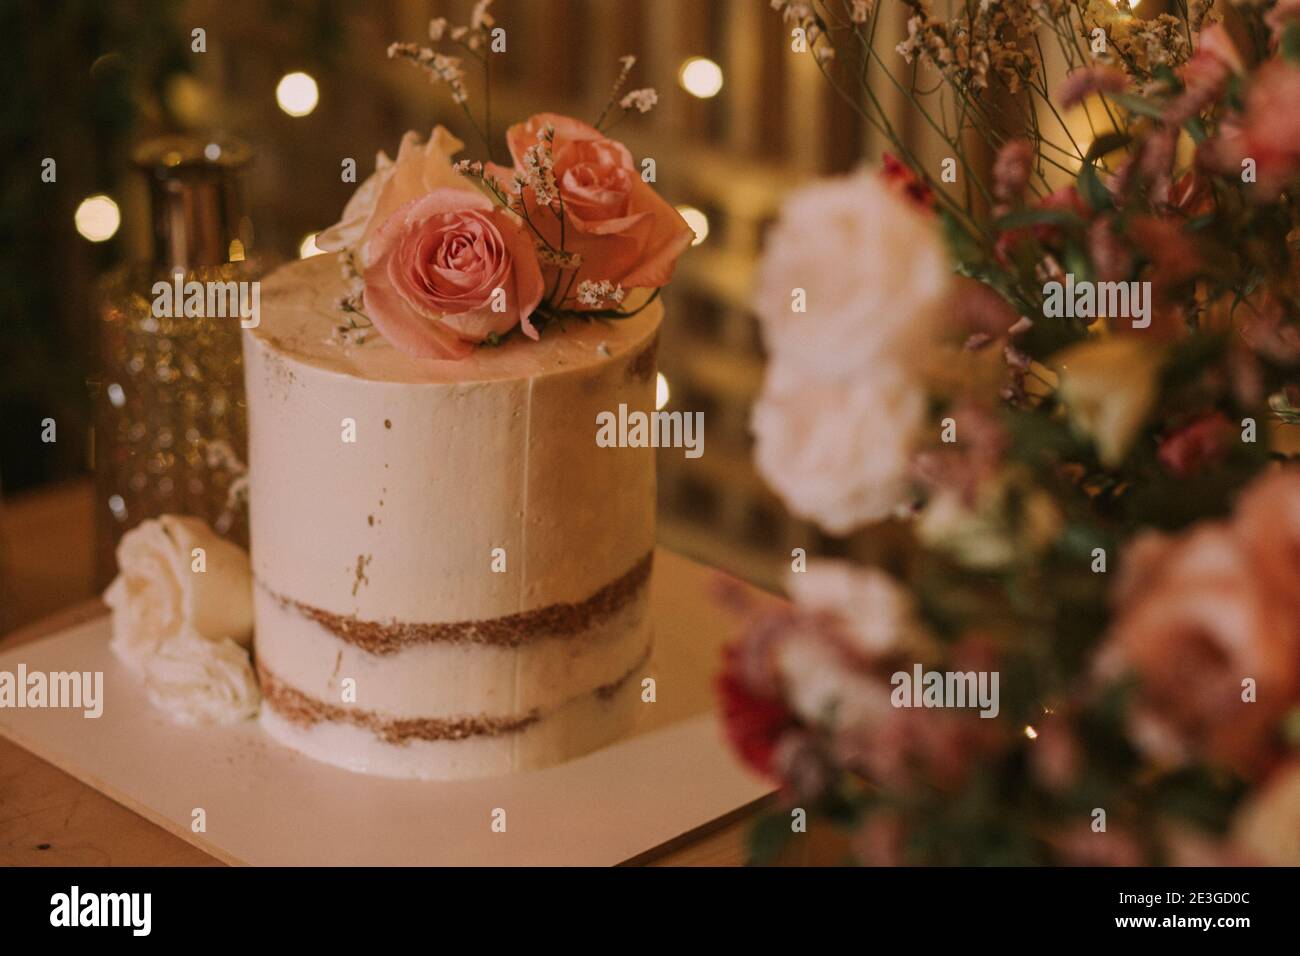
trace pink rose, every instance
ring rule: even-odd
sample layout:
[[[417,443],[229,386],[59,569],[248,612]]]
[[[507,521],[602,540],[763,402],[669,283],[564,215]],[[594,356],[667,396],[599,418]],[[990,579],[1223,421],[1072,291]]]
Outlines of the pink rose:
[[[874,784],[891,791],[900,792],[931,788],[951,794],[962,789],[975,769],[993,759],[1005,746],[1002,721],[982,719],[974,710],[946,710],[915,708],[891,708],[871,724],[860,723],[842,730],[834,740],[834,755],[841,764],[863,775]]]
[[[1056,99],[1061,106],[1068,108],[1076,105],[1089,96],[1097,93],[1106,94],[1115,94],[1125,92],[1128,87],[1128,81],[1123,72],[1117,68],[1106,65],[1095,65],[1075,70],[1065,77],[1056,92]]]
[[[1147,862],[1143,845],[1130,830],[1114,826],[1100,832],[1094,831],[1087,821],[1064,826],[1048,836],[1048,840],[1060,865],[1075,866],[1101,866],[1132,867],[1141,865]]]
[[[1300,622],[1293,608],[1262,580],[1254,556],[1232,526],[1208,522],[1179,537],[1140,535],[1126,554],[1118,590],[1118,613],[1099,659],[1099,671],[1104,678],[1131,674],[1139,680],[1131,729],[1137,747],[1155,759],[1174,764],[1199,757],[1248,774],[1259,768],[1270,753],[1278,722],[1300,693]],[[1243,679],[1252,677],[1257,688],[1255,701],[1243,701]]]
[[[1250,554],[1257,574],[1273,593],[1290,604],[1290,614],[1300,617],[1300,473],[1292,469],[1281,469],[1256,479],[1243,493],[1236,507],[1235,528]]]
[[[481,194],[443,187],[403,205],[384,221],[371,241],[369,263],[365,271],[364,308],[380,333],[396,347],[412,355],[429,358],[462,358],[492,333],[503,334],[518,324],[529,337],[538,338],[529,318],[545,291],[535,249],[523,226]]]
[[[1300,66],[1281,60],[1269,60],[1255,74],[1246,94],[1244,115],[1223,121],[1217,137],[1205,141],[1199,148],[1198,157],[1211,169],[1227,177],[1241,177],[1243,159],[1253,159],[1256,165],[1257,184],[1247,186],[1247,194],[1261,202],[1271,201],[1300,175],[1300,113],[1294,106],[1300,99]]]
[[[507,142],[517,170],[523,170],[526,151],[538,143],[538,134],[550,123],[555,129],[553,144],[554,176],[564,207],[565,227],[564,248],[583,257],[574,289],[583,280],[609,280],[627,289],[660,287],[670,282],[676,259],[695,238],[685,220],[644,182],[627,148],[584,123],[556,114],[539,114],[507,130]],[[560,248],[560,224],[555,216],[539,209],[531,189],[524,192],[531,221],[554,247]],[[513,174],[495,167],[491,169],[504,184]]]
[[[1288,25],[1292,22],[1300,20],[1300,0],[1279,0],[1264,16],[1265,23],[1271,28],[1273,45],[1280,44],[1282,35]]]
[[[1235,432],[1234,426],[1222,412],[1216,411],[1203,414],[1162,437],[1157,448],[1157,457],[1162,466],[1170,473],[1181,478],[1192,476],[1220,461],[1226,455]]]
[[[1228,32],[1221,22],[1206,27],[1199,35],[1196,52],[1177,71],[1185,89],[1166,109],[1163,117],[1166,123],[1176,126],[1197,115],[1220,97],[1231,73],[1243,74],[1245,68]]]

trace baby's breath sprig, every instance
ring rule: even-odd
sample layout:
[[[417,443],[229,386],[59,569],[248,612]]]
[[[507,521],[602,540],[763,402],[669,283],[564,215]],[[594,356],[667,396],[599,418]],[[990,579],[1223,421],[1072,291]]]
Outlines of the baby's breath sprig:
[[[537,238],[540,248],[544,247],[554,254],[563,255],[563,247],[556,248],[537,228],[531,218],[523,198],[523,189],[529,186],[528,179],[522,174],[516,173],[512,180],[512,191],[507,191],[500,183],[479,161],[461,160],[453,164],[454,171],[461,175],[478,182],[499,205],[517,215]]]
[[[630,91],[618,103],[625,112],[633,109],[642,114],[648,113],[658,102],[658,95],[655,88],[649,87]]]
[[[625,291],[621,285],[606,279],[597,281],[591,280],[585,280],[579,283],[576,292],[576,298],[579,304],[593,308],[610,307],[620,306],[625,297]]]
[[[472,10],[469,25],[452,26],[445,17],[437,17],[430,21],[428,33],[431,42],[437,44],[445,40],[458,46],[469,56],[479,61],[483,69],[484,99],[484,123],[480,126],[469,107],[469,98],[461,57],[441,54],[431,47],[410,43],[392,43],[388,49],[389,58],[403,58],[429,74],[431,81],[444,83],[450,91],[454,102],[461,108],[485,147],[488,157],[492,158],[492,118],[490,57],[489,46],[495,20],[489,12],[492,0],[478,0]]]
[[[393,42],[388,48],[389,59],[403,58],[430,75],[431,82],[442,82],[447,85],[452,95],[453,101],[462,106],[468,104],[468,95],[460,59],[439,53],[429,47],[411,43]]]
[[[563,270],[576,270],[580,268],[582,263],[582,256],[576,252],[557,250],[547,244],[538,244],[536,250],[539,258],[544,264],[551,265]]]
[[[655,289],[646,301],[632,309],[612,308],[590,309],[568,309],[555,306],[543,306],[537,311],[545,313],[551,320],[561,320],[573,318],[578,318],[590,320],[619,320],[631,318],[637,315],[654,302],[659,297],[660,289]]]
[[[637,61],[635,56],[628,54],[619,58],[620,70],[612,86],[609,98],[593,125],[600,131],[607,117],[616,105],[620,105],[625,112],[628,107],[622,106],[619,95]]]
[[[521,195],[524,187],[531,188],[538,204],[550,209],[560,202],[559,192],[554,171],[554,156],[553,149],[555,130],[554,125],[547,123],[537,134],[537,142],[526,150],[522,160],[524,178],[517,188]]]
[[[362,310],[364,295],[364,278],[355,259],[355,251],[350,249],[339,253],[340,270],[347,289],[346,293],[335,301],[335,307],[343,316],[344,321],[332,330],[331,340],[337,344],[364,344],[374,324]]]

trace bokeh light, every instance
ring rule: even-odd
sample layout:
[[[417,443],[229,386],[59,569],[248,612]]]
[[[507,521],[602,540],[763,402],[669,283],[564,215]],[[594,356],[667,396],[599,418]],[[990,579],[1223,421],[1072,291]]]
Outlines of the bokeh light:
[[[699,98],[710,98],[718,94],[723,85],[723,74],[719,65],[710,59],[703,57],[692,57],[683,62],[679,70],[679,83],[685,91]]]
[[[317,106],[319,95],[317,83],[309,74],[300,71],[289,73],[282,77],[276,88],[276,99],[281,110],[292,117],[301,117],[310,114]]]
[[[118,206],[108,195],[98,194],[85,198],[77,208],[74,218],[75,226],[80,235],[92,242],[102,242],[112,237],[119,229],[121,218]]]

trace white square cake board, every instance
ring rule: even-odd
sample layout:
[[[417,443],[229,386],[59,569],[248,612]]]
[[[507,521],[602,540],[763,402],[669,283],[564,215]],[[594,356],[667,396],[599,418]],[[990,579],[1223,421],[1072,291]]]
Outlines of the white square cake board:
[[[104,672],[104,709],[100,719],[85,719],[79,710],[0,708],[0,734],[224,862],[253,865],[614,865],[647,852],[765,797],[773,788],[744,769],[729,751],[712,710],[712,679],[719,666],[719,647],[733,636],[739,623],[709,596],[709,570],[662,549],[656,555],[652,601],[655,617],[655,650],[647,674],[656,678],[657,702],[645,704],[636,735],[593,754],[546,770],[483,780],[456,782],[405,781],[364,776],[312,761],[268,739],[253,720],[234,726],[195,728],[174,725],[149,706],[138,679],[122,667],[108,650],[109,618],[102,617],[0,653],[0,670]],[[206,833],[191,831],[194,809],[205,810]],[[492,832],[493,813],[505,810],[506,832]],[[755,590],[757,601],[775,600]]]

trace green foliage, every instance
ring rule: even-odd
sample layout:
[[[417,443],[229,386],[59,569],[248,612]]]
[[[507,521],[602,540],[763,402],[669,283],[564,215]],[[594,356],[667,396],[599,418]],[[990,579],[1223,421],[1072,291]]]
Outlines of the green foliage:
[[[1300,63],[1300,23],[1293,20],[1288,23],[1283,31],[1280,44],[1280,49],[1284,58],[1293,63]]]
[[[769,865],[777,861],[788,845],[793,834],[789,815],[778,812],[761,814],[747,832],[747,858],[752,865]]]

